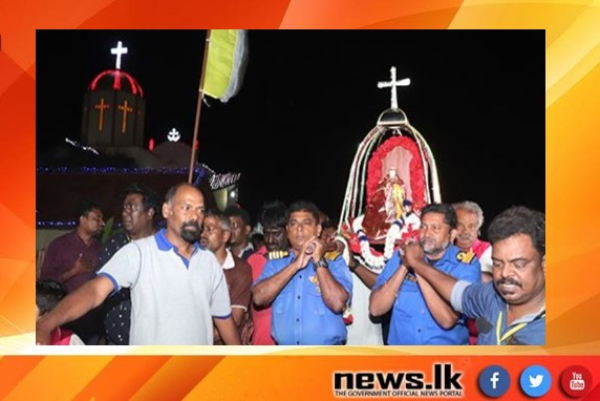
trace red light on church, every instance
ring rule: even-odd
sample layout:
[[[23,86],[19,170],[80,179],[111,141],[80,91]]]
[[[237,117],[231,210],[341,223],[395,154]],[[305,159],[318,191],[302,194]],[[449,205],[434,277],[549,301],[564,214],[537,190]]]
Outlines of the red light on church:
[[[197,151],[199,148],[199,142],[197,139],[194,145],[195,150]]]
[[[151,138],[149,142],[149,150],[152,151],[153,151],[155,146],[155,142],[153,138]]]

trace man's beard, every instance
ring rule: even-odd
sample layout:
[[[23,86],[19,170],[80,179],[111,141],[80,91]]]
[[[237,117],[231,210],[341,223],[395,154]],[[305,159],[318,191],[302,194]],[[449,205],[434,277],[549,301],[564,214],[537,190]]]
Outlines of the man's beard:
[[[185,241],[190,243],[194,243],[198,241],[200,237],[201,231],[200,227],[197,221],[191,221],[185,223],[182,225],[180,235]],[[188,227],[194,230],[189,229],[185,229]]]
[[[432,239],[432,241],[427,241],[426,242],[427,238],[425,238],[420,241],[420,243],[423,249],[424,254],[428,256],[432,255],[436,255],[446,250],[450,244],[450,241],[446,241],[442,243],[440,247],[436,247],[435,240],[436,239]]]

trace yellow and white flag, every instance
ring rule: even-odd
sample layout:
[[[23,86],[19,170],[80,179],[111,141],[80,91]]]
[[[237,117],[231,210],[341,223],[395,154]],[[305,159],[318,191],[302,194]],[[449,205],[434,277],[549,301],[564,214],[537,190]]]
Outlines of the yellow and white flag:
[[[224,103],[237,94],[241,86],[248,56],[247,34],[247,30],[211,30],[206,67],[203,92],[207,95],[220,100]]]

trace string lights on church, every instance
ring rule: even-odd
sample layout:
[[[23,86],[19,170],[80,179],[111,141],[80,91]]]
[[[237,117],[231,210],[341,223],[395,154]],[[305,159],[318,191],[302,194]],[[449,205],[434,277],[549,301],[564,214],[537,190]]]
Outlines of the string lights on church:
[[[105,215],[115,217],[119,221],[121,202],[115,195],[121,191],[125,182],[139,182],[151,186],[158,192],[166,192],[171,185],[185,180],[192,167],[191,184],[200,188],[207,193],[214,192],[215,206],[223,209],[238,200],[237,184],[241,173],[218,174],[205,165],[196,162],[193,167],[189,166],[193,146],[198,150],[198,141],[189,144],[184,141],[179,129],[173,128],[159,135],[160,139],[151,137],[145,139],[146,100],[140,83],[129,73],[122,69],[129,49],[121,40],[109,50],[115,58],[114,68],[104,70],[91,79],[83,98],[81,134],[79,140],[65,139],[70,157],[65,162],[64,167],[37,167],[36,228],[65,230],[74,228],[77,223],[72,217],[72,212],[80,198],[88,197],[96,199],[103,204]],[[73,195],[66,201],[57,203],[52,201],[66,192]]]

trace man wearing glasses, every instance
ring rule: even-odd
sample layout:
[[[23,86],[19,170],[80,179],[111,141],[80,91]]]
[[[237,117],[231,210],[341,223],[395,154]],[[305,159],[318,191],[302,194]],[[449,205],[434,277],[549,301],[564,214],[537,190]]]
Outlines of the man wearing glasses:
[[[97,237],[105,226],[100,204],[93,200],[88,199],[81,202],[78,207],[78,225],[75,230],[56,239],[49,244],[42,266],[40,278],[46,280],[53,280],[59,282],[69,294],[94,278],[100,252],[101,244]],[[102,333],[101,315],[98,311],[94,311],[71,323],[68,329],[73,331],[87,344],[97,344]]]
[[[53,280],[62,284],[68,293],[73,291],[92,278],[98,261],[101,245],[97,237],[105,226],[100,204],[96,200],[86,199],[79,204],[77,212],[78,224],[75,230],[56,239],[50,243],[44,257],[40,278],[46,280]]]

